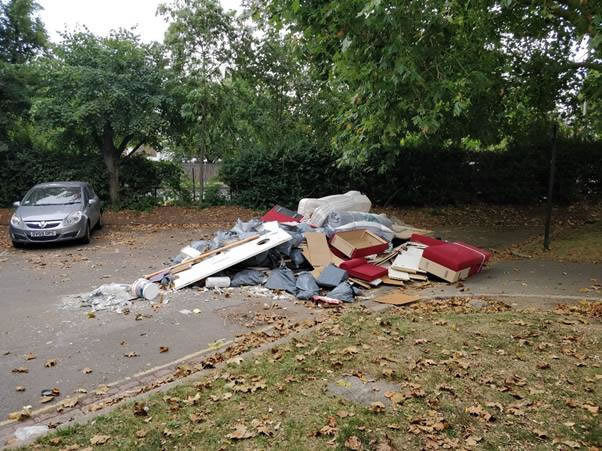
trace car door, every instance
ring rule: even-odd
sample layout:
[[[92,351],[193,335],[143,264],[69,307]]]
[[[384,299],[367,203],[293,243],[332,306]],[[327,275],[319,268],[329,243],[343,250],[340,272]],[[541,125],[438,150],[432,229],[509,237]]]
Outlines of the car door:
[[[101,211],[100,199],[98,197],[91,186],[87,184],[87,188],[89,193],[89,198],[95,201],[92,206],[90,205],[91,223],[92,225],[96,225],[100,219]]]

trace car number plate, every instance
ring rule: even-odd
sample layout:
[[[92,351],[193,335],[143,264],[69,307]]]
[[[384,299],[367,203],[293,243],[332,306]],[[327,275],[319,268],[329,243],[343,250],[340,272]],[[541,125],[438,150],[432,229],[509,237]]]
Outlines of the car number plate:
[[[56,231],[33,231],[29,234],[33,237],[49,237],[56,236]]]

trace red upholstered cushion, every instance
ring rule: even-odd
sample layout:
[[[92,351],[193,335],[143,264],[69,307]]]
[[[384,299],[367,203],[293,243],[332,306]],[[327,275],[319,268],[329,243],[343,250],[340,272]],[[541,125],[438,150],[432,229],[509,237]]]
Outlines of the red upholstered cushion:
[[[446,242],[427,236],[414,233],[414,234],[411,235],[410,241],[424,244],[428,246],[435,246],[445,244]]]
[[[468,248],[449,243],[445,243],[440,245],[430,246],[425,249],[422,256],[424,258],[439,264],[454,271],[462,271],[460,270],[470,267],[480,267],[482,259],[480,255],[473,250]]]
[[[344,262],[339,265],[339,268],[345,270],[352,277],[367,281],[372,281],[384,276],[388,273],[387,269],[383,267],[368,263],[364,258],[355,258]]]

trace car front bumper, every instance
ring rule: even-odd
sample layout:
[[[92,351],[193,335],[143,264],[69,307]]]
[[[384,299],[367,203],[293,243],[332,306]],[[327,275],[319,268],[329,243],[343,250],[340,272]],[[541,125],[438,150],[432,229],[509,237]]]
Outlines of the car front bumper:
[[[86,221],[83,217],[79,222],[68,226],[60,226],[48,229],[31,229],[26,226],[16,227],[11,224],[9,227],[10,236],[13,242],[20,243],[37,243],[56,242],[72,240],[83,238],[86,232]],[[55,232],[55,236],[32,236],[32,232]]]

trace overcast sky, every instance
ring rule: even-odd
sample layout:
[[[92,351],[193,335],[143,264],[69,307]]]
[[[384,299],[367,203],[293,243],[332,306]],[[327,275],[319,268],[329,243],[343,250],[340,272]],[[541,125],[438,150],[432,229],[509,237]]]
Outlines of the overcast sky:
[[[162,18],[155,16],[157,6],[166,0],[37,0],[44,9],[40,14],[51,40],[57,42],[60,38],[59,33],[67,29],[72,30],[77,26],[86,25],[93,33],[104,35],[108,34],[110,30],[120,28],[130,28],[136,25],[136,31],[144,41],[162,41],[167,25]],[[226,10],[233,9],[240,10],[240,0],[220,0]]]

